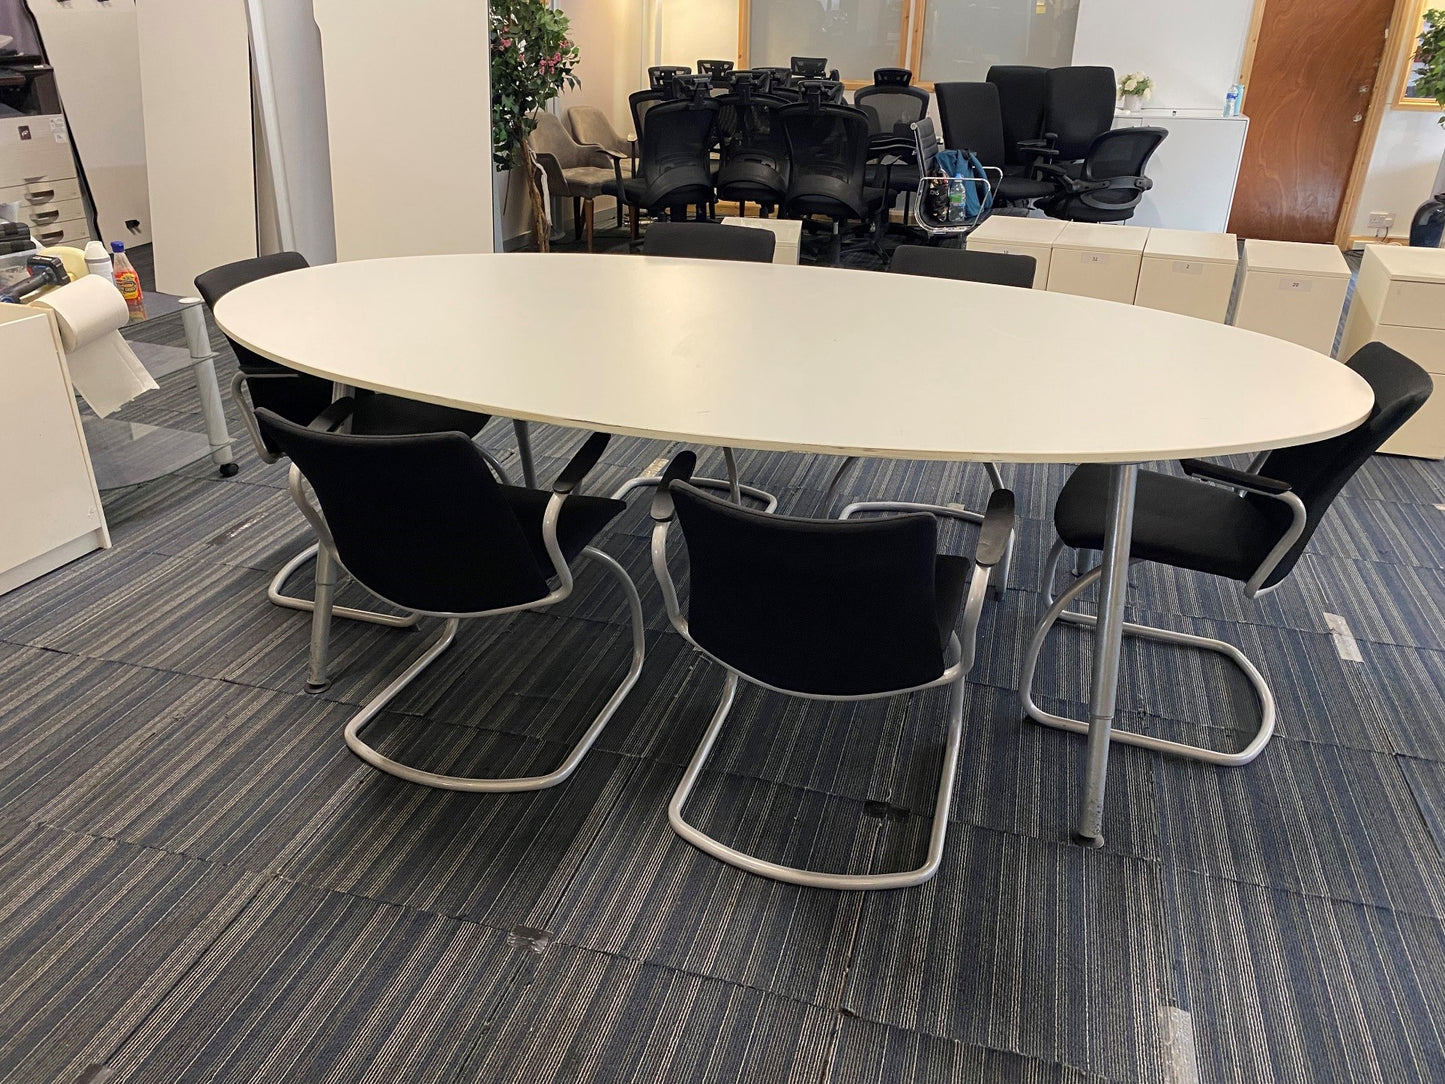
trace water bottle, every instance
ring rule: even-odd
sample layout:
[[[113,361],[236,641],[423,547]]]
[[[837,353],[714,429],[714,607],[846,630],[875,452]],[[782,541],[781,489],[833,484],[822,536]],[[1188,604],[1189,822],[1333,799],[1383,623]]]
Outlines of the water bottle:
[[[113,266],[109,255],[103,243],[93,240],[88,242],[84,250],[84,259],[88,274],[98,275],[108,281],[114,281],[113,274]]]
[[[130,322],[144,321],[146,317],[142,289],[138,274],[125,254],[123,241],[112,241],[111,247],[114,254],[113,261],[113,280],[126,302],[130,315]]]
[[[961,174],[956,174],[949,184],[949,221],[955,223],[965,222],[967,218],[966,203],[965,183]]]
[[[1239,100],[1240,88],[1239,84],[1235,84],[1230,87],[1227,93],[1224,107],[1223,116],[1228,117],[1233,117],[1239,115]]]

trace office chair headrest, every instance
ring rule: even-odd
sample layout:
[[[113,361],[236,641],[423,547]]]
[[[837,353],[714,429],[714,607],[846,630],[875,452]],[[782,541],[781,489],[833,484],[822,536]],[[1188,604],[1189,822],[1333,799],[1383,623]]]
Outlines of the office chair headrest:
[[[690,100],[694,105],[698,105],[710,99],[712,82],[710,77],[706,75],[679,75],[673,80],[675,98]]]
[[[910,69],[894,67],[875,68],[874,75],[874,84],[881,86],[886,85],[907,86],[911,85],[913,74]]]

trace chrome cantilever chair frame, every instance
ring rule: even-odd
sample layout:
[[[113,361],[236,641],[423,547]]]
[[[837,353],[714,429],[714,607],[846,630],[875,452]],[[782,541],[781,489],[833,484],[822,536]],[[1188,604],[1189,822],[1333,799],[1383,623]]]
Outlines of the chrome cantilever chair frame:
[[[940,865],[946,836],[954,782],[961,745],[966,677],[974,661],[977,630],[992,570],[977,560],[971,573],[963,610],[963,631],[951,634],[945,669],[937,679],[908,688],[861,695],[826,695],[800,692],[774,686],[729,665],[696,642],[690,633],[667,562],[667,535],[673,517],[656,521],[651,538],[652,567],[660,585],[670,623],[694,650],[727,671],[720,701],[689,764],[667,807],[671,828],[692,845],[715,858],[753,874],[796,885],[837,890],[880,890],[913,886],[933,878]],[[810,870],[764,860],[723,843],[688,822],[683,811],[732,708],[741,681],[766,690],[801,699],[836,702],[886,699],[944,686],[951,686],[946,740],[926,859],[921,866],[911,870],[877,874],[841,874]]]
[[[281,457],[267,449],[255,419],[254,411],[245,390],[248,381],[268,379],[295,379],[295,373],[248,374],[239,370],[232,378],[230,390],[233,399],[238,406],[243,424],[260,459],[269,464],[279,462]],[[315,611],[315,600],[284,593],[284,587],[290,577],[318,556],[319,544],[314,542],[289,559],[273,577],[267,588],[268,601],[280,607],[309,613]],[[390,614],[341,606],[332,606],[333,616],[391,627],[403,628],[416,626],[421,616],[415,613]],[[483,457],[504,483],[510,483],[506,471],[496,459],[484,450],[479,448]]]
[[[1261,715],[1260,726],[1245,747],[1236,752],[1222,751],[1124,730],[1115,725],[1111,731],[1111,740],[1222,766],[1239,766],[1255,760],[1273,735],[1276,718],[1276,701],[1262,673],[1240,649],[1221,640],[1124,621],[1123,635],[1206,650],[1223,656],[1240,669],[1258,698]],[[1019,685],[1025,717],[1041,724],[1076,733],[1088,734],[1089,723],[1044,711],[1033,699],[1032,686],[1045,639],[1058,621],[1091,629],[1097,625],[1097,616],[1067,609],[1069,605],[1103,576],[1103,565],[1090,568],[1056,598],[1052,591],[1067,544],[1056,539],[1047,560],[1044,584],[1047,608],[1030,642],[1024,662]],[[1292,511],[1291,525],[1244,585],[1244,596],[1253,599],[1274,590],[1278,585],[1261,587],[1303,534],[1307,519],[1307,510],[1297,494],[1252,488],[1247,491],[1282,502]],[[1194,475],[1199,481],[1238,490],[1242,487]]]
[[[347,723],[343,734],[347,745],[358,757],[380,770],[407,781],[446,790],[489,793],[540,790],[555,786],[570,777],[638,680],[645,658],[644,622],[639,594],[631,579],[616,559],[590,544],[581,553],[614,575],[627,598],[631,620],[632,659],[624,679],[558,767],[544,775],[496,778],[463,777],[425,771],[387,757],[363,740],[359,732],[452,644],[462,619],[494,616],[549,608],[571,596],[574,586],[574,575],[562,552],[557,535],[557,525],[568,493],[552,492],[543,517],[543,540],[559,585],[547,595],[534,601],[490,610],[461,613],[419,610],[418,615],[445,618],[443,627],[405,671],[374,696]],[[301,471],[293,463],[288,480],[291,494],[336,567],[342,567],[332,536],[320,511],[306,498]]]

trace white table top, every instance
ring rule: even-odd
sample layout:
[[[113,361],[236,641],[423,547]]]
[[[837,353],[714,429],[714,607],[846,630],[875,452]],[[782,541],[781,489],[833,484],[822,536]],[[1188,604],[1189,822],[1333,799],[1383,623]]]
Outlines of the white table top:
[[[216,307],[216,321],[231,338],[274,360],[348,384],[521,419],[711,445],[899,458],[1020,462],[1136,462],[1267,449],[1331,436],[1355,426],[1373,405],[1369,386],[1346,367],[1306,348],[1248,331],[1160,311],[1068,295],[859,270],[581,254],[482,254],[401,258],[320,266],[258,281],[227,294]]]

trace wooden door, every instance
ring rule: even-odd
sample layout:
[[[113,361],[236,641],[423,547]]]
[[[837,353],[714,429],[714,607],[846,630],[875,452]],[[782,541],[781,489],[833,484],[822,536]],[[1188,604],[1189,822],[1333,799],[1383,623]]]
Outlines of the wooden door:
[[[1383,54],[1393,0],[1257,0],[1265,6],[1243,108],[1250,122],[1229,229],[1243,237],[1323,243],[1332,242]]]

